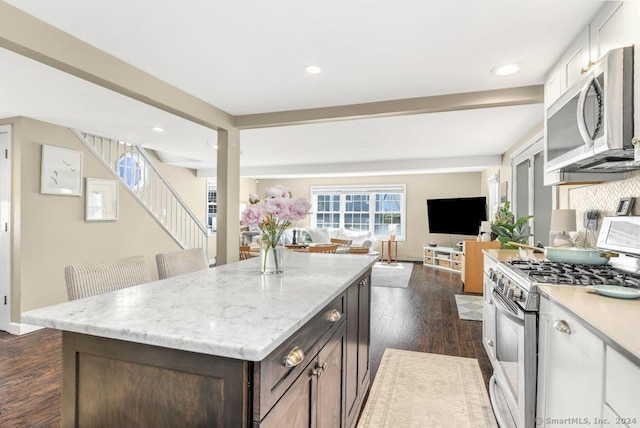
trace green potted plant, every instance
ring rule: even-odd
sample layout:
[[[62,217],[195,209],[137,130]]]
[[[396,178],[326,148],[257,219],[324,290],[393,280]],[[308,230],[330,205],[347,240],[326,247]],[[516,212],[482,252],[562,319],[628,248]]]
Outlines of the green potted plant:
[[[496,213],[492,224],[491,229],[497,240],[501,242],[501,248],[506,249],[518,248],[508,243],[511,242],[526,244],[528,239],[532,235],[528,230],[528,221],[534,216],[530,215],[521,217],[516,220],[514,215],[510,210],[510,202],[506,201],[501,206]]]

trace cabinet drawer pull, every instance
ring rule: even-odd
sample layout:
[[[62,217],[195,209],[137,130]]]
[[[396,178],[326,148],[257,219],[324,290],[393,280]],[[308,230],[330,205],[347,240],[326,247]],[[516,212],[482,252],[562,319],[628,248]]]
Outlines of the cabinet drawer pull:
[[[494,345],[494,344],[493,340],[489,339],[488,338],[486,342],[488,346],[493,347]]]
[[[339,321],[342,317],[343,315],[339,310],[335,309],[330,311],[327,317],[327,320],[331,322],[335,322]]]
[[[553,323],[553,327],[557,330],[562,333],[569,334],[571,334],[571,330],[569,326],[566,321],[562,320],[557,320]]]
[[[321,365],[317,363],[311,373],[313,376],[320,377],[322,373],[326,368],[327,367],[327,363],[326,362]]]
[[[305,355],[303,350],[296,346],[288,353],[284,360],[284,367],[294,367],[301,363],[305,359]]]

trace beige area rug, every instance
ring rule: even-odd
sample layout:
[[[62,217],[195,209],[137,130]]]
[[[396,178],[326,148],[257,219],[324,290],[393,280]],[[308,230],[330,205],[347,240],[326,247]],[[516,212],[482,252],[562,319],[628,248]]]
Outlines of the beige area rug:
[[[400,262],[392,263],[378,262],[372,267],[371,282],[371,286],[401,288],[407,288],[408,286],[414,264],[412,263]]]
[[[392,349],[386,349],[359,422],[357,428],[400,427],[441,427],[445,428],[482,427],[497,427],[483,379],[477,360],[475,359]]]

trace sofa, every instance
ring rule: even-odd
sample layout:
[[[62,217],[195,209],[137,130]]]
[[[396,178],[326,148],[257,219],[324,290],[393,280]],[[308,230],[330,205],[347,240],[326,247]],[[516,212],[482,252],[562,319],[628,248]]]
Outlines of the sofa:
[[[309,227],[302,229],[302,234],[303,242],[310,243],[318,243],[323,244],[330,243],[331,238],[350,240],[352,241],[351,245],[358,247],[367,247],[371,252],[374,248],[375,238],[370,231],[357,231],[342,229],[314,228]]]

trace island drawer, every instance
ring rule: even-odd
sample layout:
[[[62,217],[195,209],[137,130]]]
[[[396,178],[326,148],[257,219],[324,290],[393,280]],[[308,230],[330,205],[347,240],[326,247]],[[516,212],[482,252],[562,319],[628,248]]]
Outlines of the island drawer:
[[[254,364],[254,420],[261,420],[303,370],[315,357],[317,353],[346,319],[346,292],[342,294],[334,300],[303,326],[285,342],[260,362]],[[293,366],[289,367],[284,363],[288,359]]]

